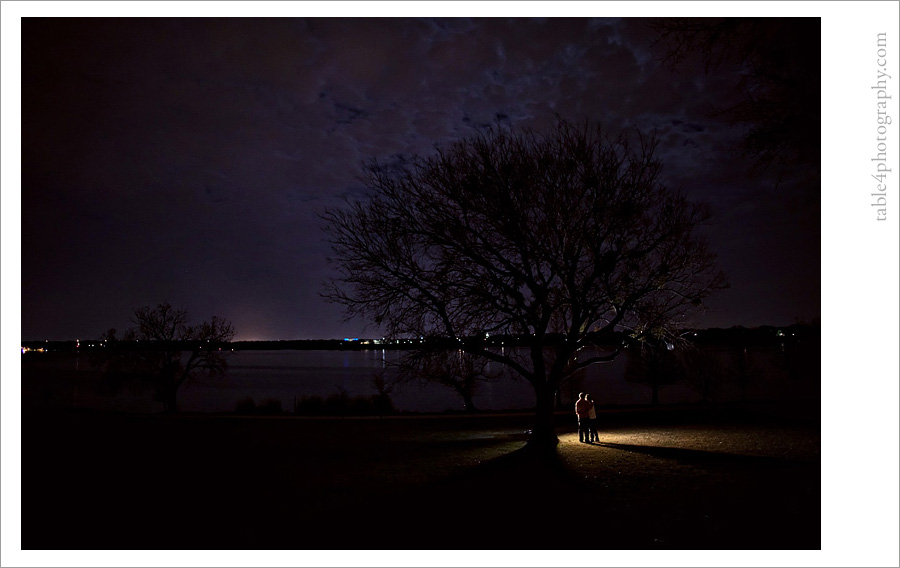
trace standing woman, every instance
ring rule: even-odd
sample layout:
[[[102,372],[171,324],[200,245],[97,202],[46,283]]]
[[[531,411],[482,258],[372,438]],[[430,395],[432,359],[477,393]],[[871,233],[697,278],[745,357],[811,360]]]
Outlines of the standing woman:
[[[596,426],[597,422],[597,416],[592,395],[588,394],[585,397],[590,404],[588,425],[589,431],[589,442],[597,442],[599,439]]]
[[[579,393],[579,398],[575,405],[575,409],[578,421],[578,429],[579,441],[583,443],[589,443],[590,429],[590,413],[593,407],[587,398],[590,396],[585,393]]]

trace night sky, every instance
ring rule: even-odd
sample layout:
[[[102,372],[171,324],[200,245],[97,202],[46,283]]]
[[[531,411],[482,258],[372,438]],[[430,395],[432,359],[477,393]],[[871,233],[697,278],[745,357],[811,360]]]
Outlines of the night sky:
[[[727,64],[706,72],[697,58],[673,70],[660,62],[666,50],[652,46],[656,34],[643,19],[328,19],[42,19],[25,19],[22,29],[22,340],[94,338],[109,328],[127,329],[134,308],[166,301],[186,309],[196,321],[216,314],[234,322],[237,339],[337,338],[381,333],[363,322],[342,323],[342,310],[318,296],[329,269],[319,213],[365,193],[357,177],[366,158],[395,162],[495,124],[546,128],[558,114],[572,121],[599,120],[612,132],[628,126],[658,133],[667,183],[711,204],[715,218],[706,231],[732,286],[713,299],[697,326],[778,325],[817,320],[820,314],[820,187],[788,178],[777,186],[772,175],[752,177],[740,144],[748,125],[730,123],[713,112],[740,100],[739,66]],[[819,45],[796,41],[808,61],[819,61]]]

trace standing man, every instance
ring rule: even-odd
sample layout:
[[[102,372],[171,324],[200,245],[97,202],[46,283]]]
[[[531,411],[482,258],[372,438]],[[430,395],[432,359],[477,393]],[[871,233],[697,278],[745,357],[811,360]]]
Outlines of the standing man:
[[[575,410],[578,422],[578,427],[579,441],[583,443],[591,441],[589,431],[590,420],[589,416],[591,408],[591,404],[586,398],[586,393],[579,393],[579,398],[575,405]]]

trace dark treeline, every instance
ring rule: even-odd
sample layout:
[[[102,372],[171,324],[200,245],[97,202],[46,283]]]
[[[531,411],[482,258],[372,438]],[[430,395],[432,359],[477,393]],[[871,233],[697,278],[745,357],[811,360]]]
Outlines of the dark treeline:
[[[503,335],[492,335],[488,337],[450,338],[368,338],[302,340],[235,341],[224,343],[205,343],[198,345],[194,342],[161,342],[117,341],[117,348],[132,350],[173,349],[190,350],[198,347],[219,350],[356,350],[391,349],[406,350],[410,349],[464,347],[473,345],[503,347],[530,346],[532,341],[530,337]],[[757,347],[774,346],[820,339],[820,325],[799,323],[788,326],[763,326],[751,328],[736,326],[729,328],[687,329],[680,334],[684,341],[696,345]],[[108,347],[108,343],[102,340],[71,340],[67,341],[22,341],[22,352],[73,351],[102,349]],[[624,334],[588,334],[587,343],[600,346],[615,345],[628,340]],[[553,344],[566,341],[565,334],[547,336],[544,343]]]
[[[788,326],[763,326],[752,328],[737,326],[725,329],[715,328],[688,331],[683,334],[688,341],[699,346],[723,346],[768,347],[808,341],[820,341],[821,329],[819,324],[798,323]]]

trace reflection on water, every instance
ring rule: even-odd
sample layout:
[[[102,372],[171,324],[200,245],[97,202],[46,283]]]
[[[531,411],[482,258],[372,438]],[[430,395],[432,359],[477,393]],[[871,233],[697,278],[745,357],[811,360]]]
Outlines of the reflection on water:
[[[238,401],[249,396],[258,402],[268,399],[281,400],[283,409],[292,409],[294,397],[309,396],[326,397],[344,392],[350,397],[377,394],[372,378],[382,373],[388,378],[394,377],[393,367],[404,353],[388,350],[356,351],[308,351],[282,350],[278,351],[236,351],[230,356],[228,373],[224,378],[198,380],[182,388],[179,405],[184,410],[207,411],[232,411]],[[567,385],[562,392],[563,400],[575,400],[580,389],[592,392],[598,404],[642,404],[648,401],[647,390],[624,380],[625,357],[621,357],[614,362],[591,367],[580,382]],[[463,411],[462,399],[448,387],[412,382],[395,387],[390,396],[396,408],[402,411],[422,412]],[[533,388],[523,379],[502,378],[492,382],[479,384],[474,401],[479,410],[526,409],[534,406]],[[693,400],[693,393],[682,387],[670,387],[665,400],[671,402]]]
[[[377,395],[374,378],[381,375],[388,379],[395,377],[393,365],[399,361],[402,352],[381,350],[365,351],[236,351],[229,358],[229,368],[224,378],[197,380],[183,388],[180,398],[180,405],[183,409],[200,411],[233,410],[236,402],[249,396],[258,402],[267,399],[281,400],[283,409],[292,409],[294,397],[317,396],[324,398],[344,392],[348,397]],[[450,388],[413,382],[395,386],[390,396],[397,410],[419,412],[432,412],[463,409],[461,400]],[[506,380],[499,384],[487,384],[480,386],[475,404],[484,409],[526,408],[532,405],[531,387],[527,383]]]
[[[230,354],[228,371],[224,377],[195,379],[184,384],[179,392],[179,408],[184,411],[225,412],[233,411],[239,401],[252,397],[256,403],[277,399],[285,411],[293,410],[294,400],[304,396],[319,396],[323,398],[343,393],[351,397],[377,395],[373,378],[381,374],[390,379],[402,352],[387,350],[356,351],[275,350],[271,351],[236,351]],[[98,392],[95,385],[85,380],[90,359],[85,354],[36,354],[40,359],[23,360],[23,400],[29,403],[92,407],[113,407],[121,409],[156,412],[160,409],[149,391],[132,387],[120,390],[114,394]],[[599,405],[649,403],[649,391],[644,387],[625,380],[627,352],[612,362],[593,366],[577,381],[564,384],[559,395],[564,403],[575,400],[579,391],[591,392]],[[461,398],[451,389],[438,385],[413,382],[396,387],[390,394],[395,407],[400,411],[433,412],[464,409]],[[533,392],[530,385],[522,379],[502,378],[493,382],[480,384],[474,400],[480,410],[523,409],[533,407]],[[789,383],[777,372],[776,354],[754,353],[756,369],[762,371],[755,384]],[[660,399],[663,403],[696,402],[698,394],[684,385],[674,385],[661,390]]]

